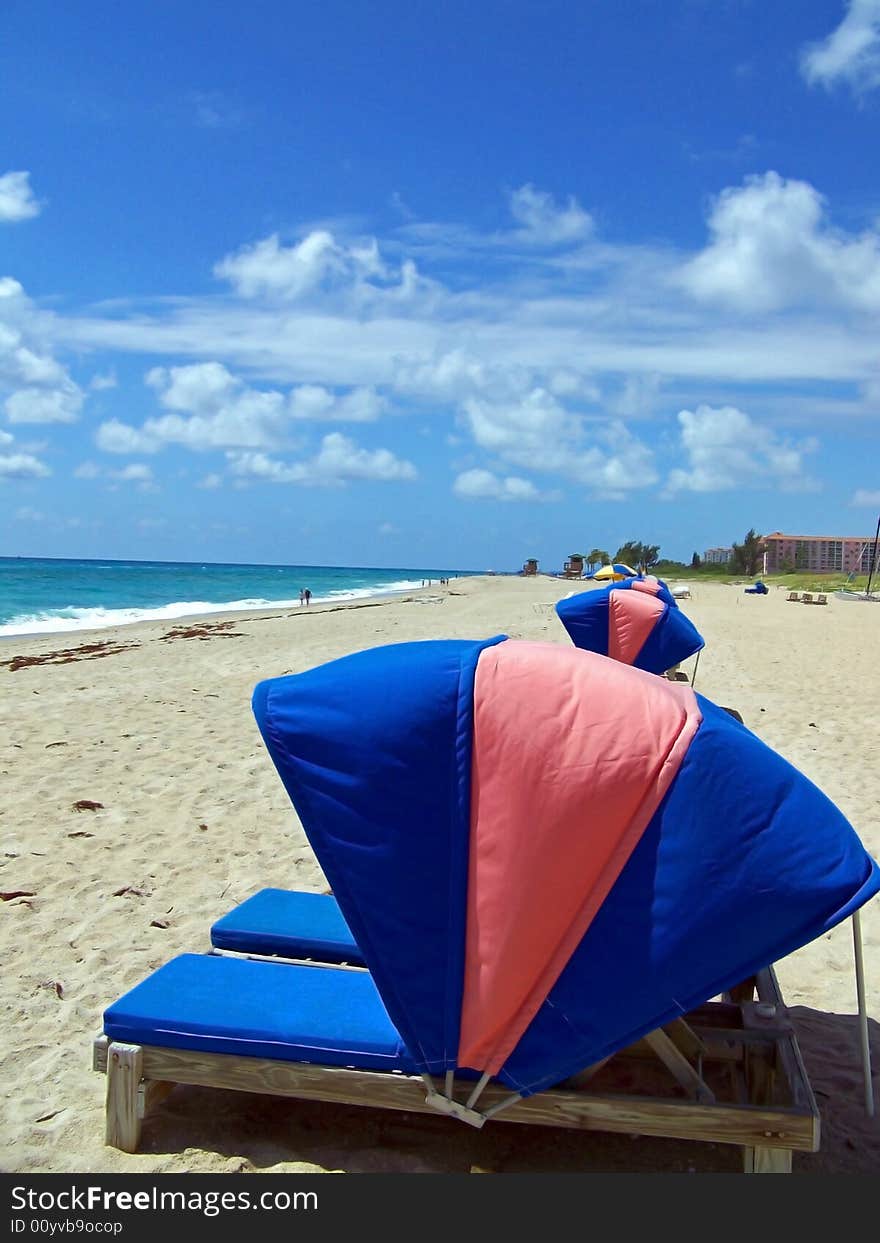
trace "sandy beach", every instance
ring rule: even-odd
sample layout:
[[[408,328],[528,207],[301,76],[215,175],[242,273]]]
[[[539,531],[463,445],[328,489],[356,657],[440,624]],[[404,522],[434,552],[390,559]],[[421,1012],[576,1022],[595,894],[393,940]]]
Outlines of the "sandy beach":
[[[131,1156],[103,1146],[104,1079],[90,1070],[91,1045],[106,1005],[176,953],[207,949],[209,927],[224,911],[265,885],[322,890],[326,885],[251,716],[250,697],[255,683],[379,644],[430,638],[508,636],[568,643],[552,606],[573,584],[541,576],[458,579],[385,601],[293,609],[10,640],[0,646],[1,779],[2,1083],[7,1102],[0,1123],[0,1169],[21,1172],[442,1171],[739,1171],[739,1148],[492,1124],[478,1133],[445,1120],[179,1087],[145,1123],[141,1151]],[[826,608],[789,603],[782,589],[764,598],[744,595],[742,587],[697,583],[683,606],[706,638],[695,689],[740,712],[747,726],[810,777],[846,814],[875,858],[880,854],[880,786],[877,779],[877,741],[880,736],[879,608],[833,599]],[[777,965],[822,1115],[822,1150],[794,1156],[794,1172],[876,1172],[880,1165],[880,1120],[866,1117],[859,1061],[851,925],[847,922]],[[880,905],[875,899],[861,912],[875,1082],[880,1065]]]

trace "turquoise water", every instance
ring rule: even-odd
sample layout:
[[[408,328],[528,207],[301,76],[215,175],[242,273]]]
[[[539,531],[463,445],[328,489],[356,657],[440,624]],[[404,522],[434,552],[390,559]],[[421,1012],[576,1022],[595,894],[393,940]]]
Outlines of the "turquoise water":
[[[230,564],[0,558],[0,636],[61,632],[100,628],[141,621],[247,609],[299,605],[299,591],[309,588],[313,603],[351,600],[419,588],[424,581],[458,577],[469,572],[434,567],[387,569],[348,567],[243,565]]]

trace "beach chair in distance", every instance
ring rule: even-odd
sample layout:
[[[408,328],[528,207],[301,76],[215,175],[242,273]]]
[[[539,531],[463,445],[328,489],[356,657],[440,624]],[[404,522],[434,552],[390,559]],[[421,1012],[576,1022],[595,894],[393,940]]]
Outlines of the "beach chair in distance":
[[[819,594],[814,602],[818,605],[827,605],[828,602],[826,594]]]
[[[556,613],[576,648],[596,653],[653,674],[669,676],[687,658],[702,650],[705,641],[692,622],[679,607],[673,595],[662,581],[652,577],[636,577],[604,588],[570,595],[556,602]]]
[[[801,599],[801,603],[813,604],[814,602],[812,594],[808,592],[804,592]]]
[[[378,649],[258,686],[253,703],[264,739],[367,968],[191,954],[172,960],[108,1008],[93,1064],[108,1074],[107,1140],[130,1151],[138,1147],[141,1108],[176,1082],[445,1115],[476,1126],[495,1120],[706,1140],[741,1145],[753,1170],[788,1168],[791,1150],[814,1151],[819,1143],[815,1108],[780,1001],[753,999],[777,994],[766,964],[821,935],[880,889],[877,869],[842,816],[808,781],[729,715],[692,691],[585,651],[499,639],[486,642],[439,641]],[[638,1071],[659,1030],[690,1070],[691,1098],[673,1081],[673,1096],[614,1094],[617,1054]],[[791,863],[805,816],[812,823],[808,850]],[[583,810],[601,807],[594,834],[580,832]],[[534,718],[535,696],[569,706]],[[758,780],[763,794],[757,815],[748,795]],[[592,763],[583,763],[586,737],[597,743]],[[472,916],[492,909],[493,928]]]
[[[800,602],[800,596],[799,592],[795,591],[791,591],[787,598],[787,602]]]

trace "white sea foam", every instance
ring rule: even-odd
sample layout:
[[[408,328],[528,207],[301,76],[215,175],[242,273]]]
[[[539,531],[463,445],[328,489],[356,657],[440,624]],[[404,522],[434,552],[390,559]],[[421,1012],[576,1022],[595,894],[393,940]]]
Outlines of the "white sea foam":
[[[15,617],[0,625],[0,638],[27,635],[61,633],[100,629],[154,620],[168,620],[219,613],[300,607],[299,597],[292,599],[242,599],[229,602],[179,601],[151,608],[123,608],[119,609],[66,607]],[[402,580],[367,588],[331,591],[324,596],[312,595],[312,604],[345,602],[397,593],[418,588],[420,583]]]

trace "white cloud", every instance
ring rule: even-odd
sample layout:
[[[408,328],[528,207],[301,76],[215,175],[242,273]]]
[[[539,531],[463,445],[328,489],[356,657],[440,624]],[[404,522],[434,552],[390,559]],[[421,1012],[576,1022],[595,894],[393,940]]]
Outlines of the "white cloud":
[[[66,380],[65,371],[57,361],[50,356],[37,354],[32,349],[22,344],[20,335],[12,357],[15,364],[19,381],[25,384],[41,385],[64,384]],[[4,334],[6,341],[11,344],[10,338]]]
[[[631,433],[622,422],[614,422],[598,430],[597,437],[599,445],[589,450],[583,457],[583,470],[594,494],[605,499],[623,501],[632,491],[653,486],[659,478],[654,462],[654,452]]]
[[[77,420],[85,396],[65,369],[55,358],[49,344],[50,333],[47,318],[38,313],[19,282],[10,277],[2,277],[0,281],[0,395],[7,418],[14,423],[68,423]]]
[[[330,433],[323,438],[319,451],[310,461],[287,464],[260,453],[227,453],[231,471],[236,477],[260,479],[278,483],[299,483],[311,486],[334,486],[357,480],[365,480],[385,482],[416,479],[418,473],[412,463],[398,458],[388,449],[368,450],[358,447],[353,441],[339,433]]]
[[[379,535],[387,536],[399,533],[399,529],[390,522],[383,522],[378,528]]]
[[[33,455],[21,453],[4,455],[0,453],[0,479],[21,479],[45,477],[51,475],[51,470]]]
[[[107,472],[111,478],[123,482],[134,482],[142,484],[151,483],[154,479],[152,470],[148,465],[140,463],[132,463],[119,470]]]
[[[566,467],[582,439],[583,431],[581,421],[567,410],[544,388],[535,388],[520,400],[502,403],[473,399],[466,400],[462,407],[465,422],[476,444],[508,461],[542,471],[555,471]]]
[[[401,357],[396,361],[392,384],[400,392],[423,397],[434,397],[444,399],[460,398],[484,391],[490,381],[485,364],[462,348],[456,348],[431,359]]]
[[[288,409],[292,418],[306,420],[327,420],[353,422],[372,422],[388,410],[388,401],[372,387],[358,387],[340,396],[320,385],[302,385],[291,390],[288,400]]]
[[[866,507],[875,510],[880,509],[880,490],[870,490],[858,489],[854,494],[849,504],[854,507]]]
[[[811,440],[794,446],[781,440],[770,430],[757,423],[745,413],[734,407],[715,408],[703,404],[694,411],[683,410],[678,413],[681,446],[688,459],[688,469],[676,468],[670,474],[667,485],[667,496],[682,491],[708,493],[743,488],[775,487],[785,491],[809,490],[816,485],[804,473],[804,457],[818,446]]]
[[[211,362],[176,367],[151,369],[146,376],[146,384],[157,392],[160,404],[173,413],[147,419],[140,430],[111,419],[98,429],[97,446],[109,452],[155,452],[165,445],[178,444],[196,452],[230,448],[261,450],[290,445],[289,421],[319,420],[328,421],[367,422],[377,420],[388,408],[388,401],[371,386],[361,386],[339,394],[319,385],[299,385],[286,395],[280,391],[251,389],[219,363]]]
[[[839,26],[823,40],[804,49],[801,58],[801,71],[808,82],[829,87],[839,80],[846,81],[854,91],[861,92],[880,85],[880,0],[849,0],[846,14]]]
[[[34,197],[29,182],[30,173],[26,171],[10,171],[0,177],[0,223],[13,223],[35,217],[41,211],[41,205]]]
[[[151,466],[141,463],[132,463],[117,469],[105,468],[91,461],[87,461],[80,464],[73,472],[75,478],[90,480],[103,478],[111,481],[111,489],[115,491],[119,483],[135,484],[140,491],[158,491]]]
[[[94,391],[103,391],[116,388],[118,383],[115,373],[111,372],[104,374],[95,374],[89,382],[89,388]]]
[[[82,394],[76,385],[71,383],[63,387],[51,389],[28,388],[18,390],[7,397],[4,406],[9,421],[13,423],[68,423],[76,421],[83,401]]]
[[[568,398],[572,399],[576,398],[592,403],[598,403],[601,399],[601,391],[598,385],[586,376],[568,368],[559,368],[549,372],[547,376],[547,388],[556,397],[562,399]]]
[[[115,418],[103,423],[98,427],[95,437],[95,442],[98,448],[105,452],[122,454],[131,453],[150,453],[158,451],[161,443],[145,432],[124,424]]]
[[[142,429],[146,438],[162,444],[177,443],[197,452],[226,447],[254,447],[275,445],[283,439],[282,402],[273,400],[273,395],[265,394],[212,416],[195,416],[189,419],[175,414],[147,420]]]
[[[242,386],[242,382],[232,375],[225,366],[216,361],[170,368],[154,367],[146,374],[145,383],[158,392],[160,404],[169,409],[189,413],[213,413],[227,405]]]
[[[327,230],[315,230],[294,246],[284,247],[275,233],[223,258],[214,267],[215,275],[228,280],[242,297],[251,298],[261,294],[292,301],[325,283],[353,279],[358,276],[381,275],[383,268],[375,241],[365,246],[348,248],[338,244]]]
[[[511,214],[521,227],[517,234],[520,239],[539,246],[548,246],[579,241],[590,235],[594,226],[591,216],[570,196],[565,206],[560,207],[549,193],[537,189],[529,182],[511,193],[509,203]]]
[[[404,259],[398,268],[388,264],[381,256],[377,239],[369,238],[349,242],[337,240],[328,229],[316,229],[292,246],[284,246],[276,233],[226,256],[213,266],[214,275],[229,281],[240,297],[247,299],[262,297],[274,302],[293,302],[315,296],[339,295],[361,305],[373,302],[391,303],[408,302],[420,294],[431,294],[436,285],[422,277],[412,259]]]
[[[831,303],[867,310],[880,310],[880,233],[873,229],[855,237],[832,228],[825,218],[825,200],[809,183],[784,179],[773,172],[747,178],[743,186],[725,189],[714,202],[708,221],[712,239],[708,247],[681,269],[680,279],[685,288],[701,301],[719,303],[744,312],[770,312],[796,304]]]
[[[651,414],[656,407],[662,384],[662,377],[656,374],[647,374],[627,377],[620,392],[609,399],[606,405],[622,418],[645,416]]]
[[[13,435],[1,429],[0,430],[0,446],[12,443],[14,439]]]
[[[331,391],[321,385],[301,385],[291,390],[288,400],[288,407],[291,417],[298,419],[312,420],[328,418],[334,405],[334,397]]]
[[[473,469],[462,473],[454,480],[453,491],[459,496],[471,499],[490,499],[514,502],[535,501],[545,499],[532,482],[512,475],[501,479],[486,469]]]
[[[196,485],[199,489],[212,490],[218,488],[222,485],[222,476],[216,473],[209,473],[200,480]]]
[[[220,448],[259,448],[276,446],[284,441],[287,420],[284,395],[276,391],[261,391],[249,388],[218,362],[209,362],[178,367],[150,369],[145,382],[158,393],[160,404],[174,413],[148,419],[139,430],[114,419],[100,425],[95,441],[103,451],[118,453],[152,453],[169,444],[179,444],[197,452]]]
[[[262,480],[275,483],[288,483],[304,481],[305,468],[300,464],[289,465],[260,452],[239,452],[229,451],[227,455],[231,473],[239,479],[249,479]]]
[[[46,515],[42,512],[28,506],[24,506],[17,509],[14,516],[16,520],[28,522],[41,522],[45,521]]]
[[[443,442],[451,428],[473,451],[457,469],[479,463],[499,478],[573,480],[590,494],[621,497],[658,479],[646,432],[612,419],[650,418],[662,397],[666,408],[748,404],[747,386],[762,386],[762,417],[824,418],[809,384],[825,384],[822,399],[838,413],[878,416],[871,385],[877,374],[876,308],[880,308],[880,232],[845,233],[833,227],[817,189],[770,172],[725,191],[712,208],[707,247],[692,258],[667,246],[609,246],[590,237],[580,207],[524,186],[516,199],[520,227],[462,238],[448,229],[437,268],[448,284],[412,276],[407,303],[401,301],[408,256],[420,253],[413,229],[397,229],[380,243],[351,241],[338,223],[288,245],[275,236],[229,254],[217,267],[242,296],[169,298],[149,306],[108,306],[79,317],[45,313],[54,339],[78,350],[137,351],[171,362],[147,373],[159,408],[135,428],[112,418],[99,429],[98,445],[111,452],[142,456],[168,445],[256,454],[254,468],[302,481],[308,428],[372,422],[395,408]],[[524,243],[526,229],[562,239],[547,249]]]
[[[463,416],[475,442],[504,461],[532,470],[574,480],[589,487],[595,494],[617,499],[635,489],[650,486],[657,478],[651,451],[618,422],[586,423],[583,417],[566,409],[546,389],[533,390],[520,402],[494,403],[472,399],[463,403]]]
[[[318,455],[306,466],[307,476],[305,482],[329,482],[359,480],[385,481],[412,480],[417,477],[417,471],[412,463],[398,458],[389,450],[382,448],[371,451],[359,447],[350,439],[339,433],[332,433],[324,436]]]

